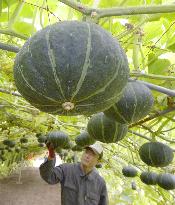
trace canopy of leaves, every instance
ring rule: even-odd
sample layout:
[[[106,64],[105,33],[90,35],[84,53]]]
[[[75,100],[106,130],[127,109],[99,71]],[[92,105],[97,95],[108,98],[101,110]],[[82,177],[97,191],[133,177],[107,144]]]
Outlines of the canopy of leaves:
[[[85,15],[70,6],[64,4],[64,0],[60,1],[50,0],[4,0],[0,2],[0,91],[0,147],[4,147],[2,143],[4,139],[16,140],[16,147],[20,147],[20,152],[10,151],[5,150],[5,162],[0,161],[0,175],[8,174],[23,159],[29,159],[34,156],[42,153],[46,149],[38,146],[36,134],[40,133],[45,134],[49,131],[55,129],[64,131],[69,134],[71,140],[74,142],[75,137],[86,128],[88,117],[82,116],[71,117],[63,116],[57,116],[43,113],[33,107],[18,94],[14,81],[13,74],[13,65],[16,54],[5,49],[5,46],[10,45],[10,50],[19,50],[27,39],[37,31],[55,22],[67,20],[82,20],[89,19],[93,15]],[[152,91],[155,101],[154,106],[149,115],[142,121],[136,124],[130,125],[129,131],[124,139],[116,144],[104,144],[105,149],[103,162],[100,171],[105,178],[107,182],[110,200],[110,205],[137,204],[145,205],[168,204],[174,204],[175,191],[165,191],[157,186],[148,186],[142,183],[138,177],[134,178],[134,181],[123,176],[121,171],[123,166],[130,165],[134,166],[140,172],[150,170],[159,173],[168,172],[174,174],[175,170],[174,162],[165,168],[150,168],[141,161],[138,154],[139,147],[144,143],[150,140],[162,142],[175,149],[175,98],[156,91]],[[174,19],[175,15],[175,9],[173,13],[167,13],[107,16],[97,19],[91,18],[98,21],[99,25],[110,32],[119,40],[127,55],[129,63],[131,77],[170,89],[175,91],[175,37],[174,33],[175,25]],[[126,0],[80,0],[70,2],[82,3],[82,5],[93,8],[103,8],[121,7],[125,8],[129,6],[148,6],[165,5],[169,2],[165,0],[134,0],[130,1]],[[25,146],[20,143],[20,138],[25,136],[29,141]],[[135,190],[132,189],[133,185],[136,186]]]

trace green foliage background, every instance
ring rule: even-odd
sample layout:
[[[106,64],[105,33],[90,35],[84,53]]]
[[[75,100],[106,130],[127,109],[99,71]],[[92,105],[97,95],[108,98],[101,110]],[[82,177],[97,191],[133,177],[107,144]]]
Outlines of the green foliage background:
[[[127,55],[130,67],[131,76],[135,78],[171,89],[175,91],[175,37],[174,33],[175,29],[175,12],[173,13],[133,15],[106,17],[100,19],[99,23],[102,27],[110,32],[119,40]],[[7,152],[5,163],[0,162],[0,175],[3,176],[7,174],[17,166],[23,158],[27,159],[31,154],[38,155],[46,149],[38,147],[36,137],[36,133],[46,133],[53,129],[59,129],[68,133],[72,141],[82,131],[86,128],[88,117],[80,116],[75,117],[55,116],[40,112],[21,97],[11,94],[17,91],[14,83],[13,74],[13,65],[16,53],[0,50],[0,146],[2,146],[2,141],[7,138],[16,140],[18,146],[20,146],[19,138],[23,136],[27,137],[29,141],[27,145],[28,149],[23,148],[20,153]],[[136,167],[140,173],[144,170],[151,170],[159,173],[164,172],[175,173],[175,161],[166,168],[151,168],[146,166],[140,159],[138,153],[139,147],[148,140],[128,132],[127,136],[120,142],[116,144],[104,144],[105,150],[105,156],[102,164],[103,168],[99,170],[105,178],[108,186],[110,201],[110,205],[139,205],[175,204],[175,191],[166,191],[157,186],[148,186],[143,184],[139,179],[139,175],[133,179],[128,179],[121,174],[122,166],[130,164]],[[0,42],[21,48],[25,41],[37,31],[55,22],[67,20],[83,20],[84,16],[81,13],[58,1],[52,0],[0,0]],[[167,114],[134,126],[129,129],[133,131],[147,137],[152,140],[160,141],[167,144],[175,150],[175,110]],[[134,0],[130,1],[126,0],[81,0],[81,3],[87,6],[99,8],[120,7],[151,5],[165,5],[174,1],[158,0]],[[152,91],[155,101],[154,106],[150,114],[151,115],[175,106],[174,99],[170,98],[160,92]],[[131,184],[134,180],[138,189],[132,191]],[[173,101],[170,104],[169,100]]]

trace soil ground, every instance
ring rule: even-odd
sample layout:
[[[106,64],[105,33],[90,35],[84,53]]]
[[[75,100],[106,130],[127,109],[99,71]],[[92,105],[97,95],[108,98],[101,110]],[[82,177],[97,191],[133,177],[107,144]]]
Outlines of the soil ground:
[[[7,178],[0,180],[0,205],[61,205],[60,187],[59,184],[54,185],[50,185],[43,181],[40,176],[38,168],[29,167],[25,168],[21,171],[21,180],[19,180],[23,183],[17,183],[19,182],[18,177],[19,179],[19,172],[13,174]]]

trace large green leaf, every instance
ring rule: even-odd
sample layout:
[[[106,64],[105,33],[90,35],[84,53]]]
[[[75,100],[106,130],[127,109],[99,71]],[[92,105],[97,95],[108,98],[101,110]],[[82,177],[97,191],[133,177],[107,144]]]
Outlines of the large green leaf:
[[[9,7],[14,4],[20,2],[17,0],[2,0],[3,4],[3,8],[5,8]]]
[[[6,23],[7,23],[8,19],[8,12],[2,12],[1,15],[0,22],[3,23],[1,22]]]
[[[15,24],[13,26],[14,30],[19,33],[23,34],[27,36],[30,36],[33,31],[36,30],[34,26],[30,23],[29,23],[22,21],[17,21],[19,22],[15,22]]]
[[[99,6],[99,7],[104,8],[116,7],[117,6],[120,4],[120,1],[113,0],[107,1],[109,0],[101,0]]]
[[[150,0],[146,0],[147,5],[148,4],[152,4],[150,5],[155,4],[161,4],[162,2],[162,0],[153,0],[155,1]]]
[[[162,25],[163,24],[159,21],[154,21],[156,22],[150,22],[146,23],[146,25],[144,27],[144,39],[143,37],[144,43],[146,43],[150,44],[150,43],[154,44],[160,37],[163,32]]]
[[[166,75],[166,74],[168,70],[168,68],[171,64],[169,60],[165,59],[157,59],[154,63],[150,64],[148,68],[149,73],[153,74]]]
[[[21,10],[20,15],[20,17],[25,18],[29,18],[33,19],[34,11],[35,11],[35,7],[31,5],[32,6],[30,6],[26,4],[23,6],[22,12]]]

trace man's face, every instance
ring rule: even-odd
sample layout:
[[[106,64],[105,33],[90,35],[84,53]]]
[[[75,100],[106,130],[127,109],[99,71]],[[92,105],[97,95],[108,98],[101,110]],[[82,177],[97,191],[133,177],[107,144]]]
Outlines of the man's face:
[[[92,149],[88,148],[87,147],[82,155],[81,160],[82,165],[87,167],[89,168],[93,168],[98,162],[99,155],[95,153],[94,152]]]

